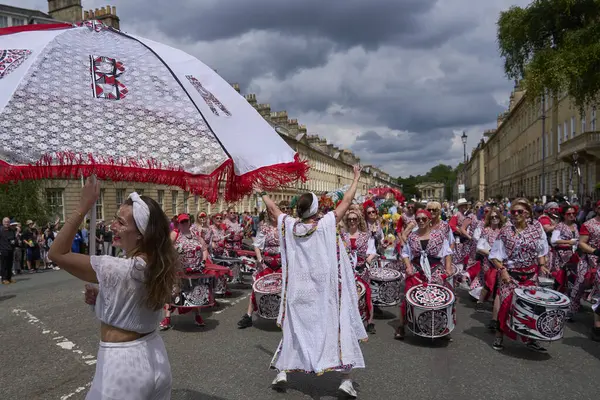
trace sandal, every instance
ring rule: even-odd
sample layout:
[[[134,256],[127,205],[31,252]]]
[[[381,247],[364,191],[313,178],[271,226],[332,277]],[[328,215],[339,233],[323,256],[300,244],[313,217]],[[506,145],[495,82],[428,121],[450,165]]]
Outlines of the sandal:
[[[401,326],[397,328],[394,335],[394,339],[397,340],[404,340],[405,336],[405,330],[403,326]]]

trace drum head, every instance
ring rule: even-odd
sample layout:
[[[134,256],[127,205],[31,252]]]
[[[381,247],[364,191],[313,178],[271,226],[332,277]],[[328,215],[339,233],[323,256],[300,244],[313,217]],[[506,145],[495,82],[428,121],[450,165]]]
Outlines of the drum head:
[[[538,279],[540,286],[552,288],[554,284],[554,280],[553,278],[543,277],[538,277]]]
[[[392,281],[401,279],[402,274],[398,271],[392,269],[386,268],[374,268],[369,270],[369,272],[371,279],[381,281]]]
[[[570,304],[570,300],[568,296],[554,290],[542,287],[530,287],[528,288],[517,288],[514,290],[515,295],[529,302],[536,304],[547,306],[564,306]]]
[[[256,281],[253,285],[253,291],[261,293],[281,293],[282,287],[282,273],[273,273],[264,276],[256,280]]]
[[[443,286],[432,284],[425,285],[419,285],[411,288],[406,294],[406,300],[413,305],[425,309],[439,309],[454,303],[455,299],[454,293],[449,289]]]

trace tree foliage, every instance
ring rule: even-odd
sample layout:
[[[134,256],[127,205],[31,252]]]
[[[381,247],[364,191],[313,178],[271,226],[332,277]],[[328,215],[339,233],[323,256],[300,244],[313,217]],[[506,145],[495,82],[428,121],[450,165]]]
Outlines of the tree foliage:
[[[26,220],[30,219],[37,222],[38,226],[43,225],[50,220],[50,209],[43,195],[43,189],[42,182],[36,181],[24,181],[0,185],[0,218],[8,217],[24,224]]]
[[[426,182],[437,182],[444,183],[445,187],[445,192],[444,197],[447,199],[451,198],[453,187],[456,181],[458,172],[462,170],[462,164],[453,169],[450,165],[440,164],[431,168],[430,171],[423,175],[419,175],[415,176],[411,175],[406,178],[399,177],[397,180],[399,185],[402,185],[402,189],[403,193],[407,199],[415,197],[419,197],[419,191],[416,187],[418,184]]]
[[[504,60],[504,68],[508,77],[517,81],[523,80],[523,88],[530,94],[529,99],[539,98],[547,92],[556,95],[566,93],[571,96],[580,109],[597,101],[600,88],[600,0],[534,0],[525,8],[514,6],[500,14],[497,33],[500,52]]]

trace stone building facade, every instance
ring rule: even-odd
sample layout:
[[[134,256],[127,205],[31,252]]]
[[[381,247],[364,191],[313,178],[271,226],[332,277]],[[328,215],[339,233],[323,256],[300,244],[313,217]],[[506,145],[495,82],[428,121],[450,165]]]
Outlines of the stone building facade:
[[[438,201],[440,202],[444,200],[445,183],[440,182],[424,182],[415,186],[419,191],[421,200],[422,199],[433,201]]]
[[[471,190],[470,194],[481,199],[491,197],[512,197],[516,196],[539,197],[553,194],[556,188],[562,193],[571,197],[575,195],[579,198],[598,198],[597,184],[600,180],[600,131],[598,127],[596,106],[591,106],[580,112],[570,97],[563,95],[554,97],[546,96],[542,99],[529,99],[521,88],[517,85],[511,95],[508,110],[498,116],[497,128],[484,133],[484,138],[478,147],[474,149],[466,168],[469,179],[468,185]]]

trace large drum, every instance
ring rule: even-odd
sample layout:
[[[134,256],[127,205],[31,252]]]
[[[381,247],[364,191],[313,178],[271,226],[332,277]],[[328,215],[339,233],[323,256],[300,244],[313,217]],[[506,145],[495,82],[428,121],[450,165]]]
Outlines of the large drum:
[[[570,308],[570,299],[565,295],[551,289],[540,287],[525,287],[523,288],[516,288],[513,295],[509,321],[509,327],[514,331],[522,336],[541,341],[553,341],[560,340],[563,336],[564,325]]]
[[[370,278],[370,286],[372,294],[372,301],[374,306],[387,307],[398,305],[400,303],[402,296],[401,284],[403,279],[403,275],[401,272],[387,268],[373,268],[369,270]]]
[[[366,286],[358,277],[355,282],[356,282],[356,288],[358,296],[358,306],[360,315],[362,320],[365,325],[368,320],[368,305],[366,299]]]
[[[408,329],[415,335],[430,338],[436,338],[445,336],[451,333],[455,327],[455,308],[454,310],[455,297],[454,293],[446,287],[432,284],[413,286],[406,294],[406,304],[407,308],[406,321]]]
[[[257,279],[253,286],[257,308],[257,314],[264,319],[277,319],[279,312],[281,298],[282,284],[282,273],[272,273]]]
[[[176,307],[193,308],[203,308],[215,306],[214,295],[215,277],[211,275],[199,274],[189,274],[181,276],[180,285],[178,290],[174,291],[173,296],[172,305]]]

